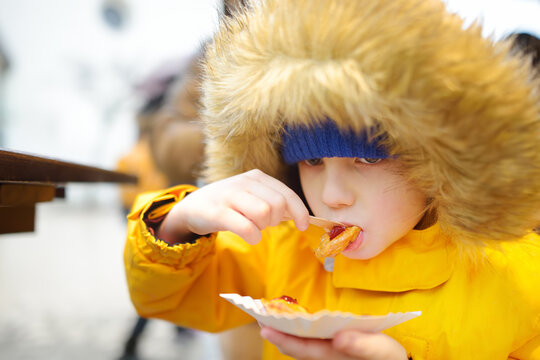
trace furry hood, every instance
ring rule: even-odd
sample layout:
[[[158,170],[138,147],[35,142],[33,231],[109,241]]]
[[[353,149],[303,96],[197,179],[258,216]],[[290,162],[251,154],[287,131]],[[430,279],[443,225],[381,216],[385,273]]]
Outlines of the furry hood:
[[[483,38],[478,24],[465,29],[460,18],[447,12],[443,4],[436,0],[319,0],[254,0],[247,8],[222,23],[218,32],[207,48],[203,90],[203,112],[206,136],[206,180],[213,181],[256,168],[284,181],[287,168],[280,157],[281,135],[285,125],[309,124],[329,116],[341,127],[356,130],[375,125],[389,136],[385,146],[405,163],[409,175],[433,201],[443,230],[462,239],[506,239],[521,236],[540,222],[540,100],[538,82],[525,59],[512,55],[510,44]]]

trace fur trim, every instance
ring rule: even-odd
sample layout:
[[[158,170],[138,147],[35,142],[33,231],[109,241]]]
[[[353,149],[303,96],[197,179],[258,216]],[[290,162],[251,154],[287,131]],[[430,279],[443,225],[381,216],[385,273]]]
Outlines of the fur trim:
[[[207,48],[203,97],[207,142],[206,179],[213,181],[256,168],[283,180],[286,169],[280,157],[281,133],[285,124],[307,124],[329,116],[340,126],[358,130],[375,124],[389,136],[386,147],[404,161],[410,175],[433,201],[443,230],[462,239],[506,239],[521,236],[540,222],[540,106],[539,85],[526,61],[511,55],[510,43],[483,38],[477,23],[465,29],[461,18],[448,13],[441,2],[429,0],[318,0],[254,0],[249,7],[223,22],[213,41]]]

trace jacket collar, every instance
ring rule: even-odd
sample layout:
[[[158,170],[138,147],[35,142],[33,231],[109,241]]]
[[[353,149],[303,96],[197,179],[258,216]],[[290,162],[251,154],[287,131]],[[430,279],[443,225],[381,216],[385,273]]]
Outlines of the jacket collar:
[[[440,285],[448,280],[452,274],[456,257],[456,247],[448,238],[441,233],[438,223],[425,230],[413,230],[404,237],[393,244],[373,259],[365,260],[353,260],[340,255],[336,256],[332,276],[333,286],[340,288],[350,288],[374,291],[399,292],[417,289],[430,289]],[[318,229],[310,229],[309,244],[313,249],[317,247],[322,232]]]

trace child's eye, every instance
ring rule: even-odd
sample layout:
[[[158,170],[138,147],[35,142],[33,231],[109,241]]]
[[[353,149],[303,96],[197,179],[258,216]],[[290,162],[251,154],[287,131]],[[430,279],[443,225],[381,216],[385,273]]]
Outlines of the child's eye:
[[[360,162],[366,164],[375,164],[381,161],[383,159],[379,158],[355,158],[356,163],[357,162]]]
[[[304,160],[305,163],[310,166],[314,166],[321,165],[322,163],[322,159],[318,158],[313,158],[315,159],[308,159]]]

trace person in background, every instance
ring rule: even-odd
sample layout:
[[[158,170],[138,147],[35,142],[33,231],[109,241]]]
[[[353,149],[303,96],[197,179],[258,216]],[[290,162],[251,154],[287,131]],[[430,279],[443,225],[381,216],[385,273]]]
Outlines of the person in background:
[[[204,146],[201,121],[199,116],[200,100],[200,62],[202,58],[202,50],[198,49],[189,59],[182,72],[170,86],[170,90],[165,96],[163,104],[155,115],[152,124],[149,134],[149,148],[157,167],[167,178],[171,184],[186,183],[195,184],[199,176],[199,172],[203,159]]]
[[[139,196],[129,216],[124,257],[128,287],[138,313],[209,331],[219,331],[255,321],[218,295],[233,292],[257,298],[291,296],[313,312],[324,309],[372,315],[421,310],[423,315],[377,334],[353,330],[338,332],[332,340],[299,338],[263,326],[264,359],[504,359],[539,359],[540,349],[540,262],[540,237],[531,231],[540,222],[540,103],[538,83],[530,63],[512,53],[510,42],[486,40],[477,24],[465,28],[461,18],[446,11],[443,2],[419,0],[345,1],[257,0],[224,22],[206,50],[202,99],[205,128],[205,186],[180,185]],[[309,213],[359,227],[363,230],[328,266],[313,254],[324,231],[307,223]]]
[[[116,169],[119,171],[132,174],[138,176],[138,182],[135,184],[124,184],[120,186],[120,192],[123,209],[127,213],[131,207],[137,195],[144,192],[158,189],[169,186],[171,183],[165,174],[157,168],[155,161],[150,149],[150,140],[156,120],[157,115],[161,109],[172,84],[179,74],[178,67],[178,63],[173,66],[161,67],[159,73],[150,75],[145,81],[136,87],[137,93],[141,94],[143,104],[137,114],[136,119],[138,136],[137,141],[133,147],[125,154],[120,157],[117,162]]]
[[[186,61],[171,61],[161,66],[142,83],[137,86],[137,92],[141,94],[143,99],[143,104],[137,115],[138,140],[133,148],[119,159],[117,163],[117,170],[135,175],[139,178],[137,184],[123,184],[120,188],[121,200],[126,215],[138,194],[169,186],[179,180],[186,183],[195,184],[197,177],[196,169],[202,161],[202,131],[196,114],[192,113],[198,97],[198,91],[194,84],[194,80],[198,73],[197,66],[200,60],[200,51],[198,51]],[[159,152],[154,150],[156,146],[163,146],[158,142],[153,144],[153,139],[159,135],[164,123],[169,123],[175,121],[174,131],[168,135],[174,135],[180,144],[173,150],[180,151],[187,159],[170,166]],[[149,319],[139,316],[125,343],[121,360],[134,360],[138,358],[138,347],[140,338],[147,326]],[[191,336],[190,330],[182,327],[176,327],[177,334],[184,336]],[[167,145],[176,146],[168,141]],[[188,117],[180,115],[188,113]],[[190,92],[195,91],[196,97]],[[161,169],[157,164],[163,165]]]

